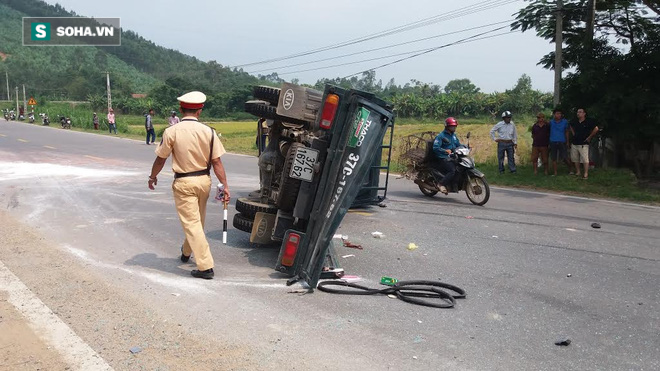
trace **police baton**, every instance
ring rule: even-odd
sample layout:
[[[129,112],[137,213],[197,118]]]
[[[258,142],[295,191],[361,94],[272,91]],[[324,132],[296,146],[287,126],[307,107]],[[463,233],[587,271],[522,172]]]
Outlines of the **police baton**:
[[[216,200],[224,202],[223,203],[223,236],[222,241],[223,239],[223,244],[227,244],[227,232],[228,210],[228,202],[224,201],[224,186],[222,183],[218,184],[217,189]]]

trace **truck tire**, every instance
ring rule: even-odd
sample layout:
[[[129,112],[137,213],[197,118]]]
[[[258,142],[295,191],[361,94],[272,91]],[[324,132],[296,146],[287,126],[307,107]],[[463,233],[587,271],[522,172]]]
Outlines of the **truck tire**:
[[[255,99],[262,100],[268,102],[272,106],[278,106],[281,89],[268,86],[254,86],[253,91],[253,95]]]
[[[301,180],[292,178],[289,176],[295,157],[297,148],[304,147],[304,145],[300,143],[294,142],[291,145],[287,153],[280,183],[280,188],[276,204],[278,208],[286,212],[290,212],[294,209],[300,188],[301,184]]]
[[[234,215],[233,222],[233,226],[234,228],[251,234],[253,226],[254,222],[253,219],[248,218],[243,215],[239,213],[238,213]]]
[[[277,112],[277,105],[270,105],[267,101],[259,100],[253,100],[245,102],[244,107],[244,111],[258,117],[283,122],[300,125],[310,125],[310,122],[278,115]]]
[[[277,214],[277,207],[274,205],[265,204],[248,198],[238,198],[236,201],[236,210],[244,216],[253,220],[257,212],[262,212],[270,214]]]

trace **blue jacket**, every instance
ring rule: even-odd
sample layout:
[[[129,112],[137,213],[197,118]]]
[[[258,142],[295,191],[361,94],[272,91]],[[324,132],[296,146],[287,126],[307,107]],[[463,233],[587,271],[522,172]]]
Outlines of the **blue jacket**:
[[[436,136],[433,145],[433,150],[436,156],[441,159],[446,159],[450,156],[446,152],[447,149],[452,150],[452,151],[461,145],[456,135],[445,130]]]

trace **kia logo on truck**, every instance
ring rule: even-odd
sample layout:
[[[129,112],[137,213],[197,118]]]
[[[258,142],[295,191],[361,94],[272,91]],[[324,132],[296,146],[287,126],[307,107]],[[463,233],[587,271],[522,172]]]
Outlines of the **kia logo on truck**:
[[[285,110],[289,110],[293,105],[294,101],[294,93],[292,89],[288,89],[285,93],[283,99],[282,104],[283,102],[283,107]]]

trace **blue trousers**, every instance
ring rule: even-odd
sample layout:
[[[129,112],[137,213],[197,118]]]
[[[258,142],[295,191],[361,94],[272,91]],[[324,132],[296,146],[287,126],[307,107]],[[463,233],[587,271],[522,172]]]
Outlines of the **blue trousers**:
[[[499,172],[502,173],[505,171],[504,164],[504,158],[505,153],[508,161],[508,166],[511,173],[516,173],[516,168],[514,156],[514,143],[505,143],[499,142],[497,148],[497,153],[499,169]]]
[[[154,143],[156,135],[155,134],[155,130],[152,128],[147,130],[146,140],[146,144]],[[151,136],[151,141],[149,140],[150,138]]]

